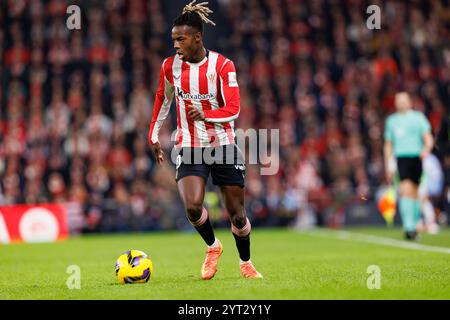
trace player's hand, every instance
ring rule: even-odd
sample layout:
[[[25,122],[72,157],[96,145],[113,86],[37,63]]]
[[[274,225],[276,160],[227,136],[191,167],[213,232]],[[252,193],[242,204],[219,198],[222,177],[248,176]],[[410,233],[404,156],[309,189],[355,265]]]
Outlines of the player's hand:
[[[200,110],[196,108],[191,108],[188,112],[188,114],[191,118],[192,120],[197,121],[201,121],[205,120],[205,116],[202,110]]]
[[[164,160],[164,153],[161,147],[160,142],[156,142],[156,143],[151,145],[152,149],[153,152],[156,160],[158,164],[162,164],[162,163]]]
[[[420,159],[423,160],[431,153],[426,150],[423,151],[422,151],[420,155]]]

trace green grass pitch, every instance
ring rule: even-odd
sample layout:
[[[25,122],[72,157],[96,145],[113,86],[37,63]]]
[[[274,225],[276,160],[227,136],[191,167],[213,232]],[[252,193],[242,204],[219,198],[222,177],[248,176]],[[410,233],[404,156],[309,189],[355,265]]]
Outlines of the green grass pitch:
[[[218,272],[211,281],[200,280],[200,268],[204,258],[205,247],[200,237],[195,233],[172,232],[83,236],[52,244],[13,244],[0,246],[0,299],[216,299],[283,299],[287,300],[298,299],[450,299],[450,254],[444,250],[450,250],[450,230],[446,229],[437,235],[423,235],[418,243],[424,247],[443,247],[444,252],[432,252],[420,249],[416,250],[373,243],[357,239],[338,237],[335,231],[322,230],[301,232],[284,229],[256,229],[252,230],[252,260],[265,279],[244,279],[240,277],[237,252],[232,235],[228,230],[220,230],[215,233],[224,245],[224,252],[219,263]],[[153,261],[155,271],[147,284],[120,285],[116,282],[114,265],[118,255],[129,249],[139,249],[145,251]],[[400,229],[389,230],[384,228],[354,228],[346,230],[353,234],[371,234],[382,238],[402,240],[402,233]],[[66,273],[68,265],[79,265],[81,273],[81,288],[69,290],[66,283],[70,274]],[[368,290],[367,281],[371,275],[366,271],[369,265],[377,265],[380,269],[380,289]]]

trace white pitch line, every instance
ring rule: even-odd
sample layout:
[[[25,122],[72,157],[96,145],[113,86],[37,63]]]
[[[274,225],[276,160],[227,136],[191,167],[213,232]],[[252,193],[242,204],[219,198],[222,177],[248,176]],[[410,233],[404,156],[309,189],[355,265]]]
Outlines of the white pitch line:
[[[409,242],[383,237],[352,232],[344,231],[335,231],[330,230],[326,231],[317,231],[307,232],[306,234],[317,236],[321,236],[331,238],[335,238],[343,240],[353,240],[394,247],[413,250],[442,253],[446,254],[450,254],[450,248],[427,245],[425,245],[413,242]]]

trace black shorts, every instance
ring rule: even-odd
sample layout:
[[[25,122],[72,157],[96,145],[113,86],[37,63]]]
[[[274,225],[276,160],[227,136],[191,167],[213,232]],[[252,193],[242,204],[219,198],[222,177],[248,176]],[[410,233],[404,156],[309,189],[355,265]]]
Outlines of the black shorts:
[[[189,176],[198,176],[203,177],[206,182],[211,172],[213,184],[220,186],[236,185],[244,187],[245,181],[245,160],[242,153],[235,144],[222,146],[205,148],[194,148],[184,147],[178,150],[178,154],[176,160],[176,175],[175,179],[177,182],[184,177]]]
[[[422,160],[418,157],[397,157],[397,165],[400,181],[407,180],[412,180],[415,184],[419,185],[420,180],[422,173]]]

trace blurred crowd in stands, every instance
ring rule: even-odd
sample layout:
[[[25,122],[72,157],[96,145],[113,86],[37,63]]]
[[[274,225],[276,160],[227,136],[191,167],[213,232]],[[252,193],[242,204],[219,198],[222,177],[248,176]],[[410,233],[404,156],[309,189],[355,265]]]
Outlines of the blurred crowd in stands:
[[[414,107],[427,115],[438,143],[434,153],[438,165],[434,167],[442,178],[435,199],[436,213],[449,213],[450,147],[450,2],[445,0],[411,1],[314,0],[220,0],[210,2],[217,27],[205,26],[205,47],[223,54],[235,62],[241,94],[241,113],[235,124],[237,128],[280,129],[280,169],[277,175],[261,176],[257,165],[248,166],[246,177],[246,207],[254,225],[280,225],[287,224],[340,226],[344,221],[346,209],[354,203],[374,203],[377,190],[384,184],[383,145],[384,120],[394,109],[394,95],[397,90],[406,89],[413,97]],[[186,1],[144,0],[67,1],[59,0],[5,0],[0,3],[0,52],[1,59],[0,114],[0,204],[57,202],[68,204],[72,212],[79,212],[78,231],[109,231],[179,229],[189,228],[176,188],[174,166],[171,162],[157,168],[148,145],[147,137],[160,65],[164,58],[174,53],[170,35],[172,23]],[[215,189],[210,185],[206,200],[213,222],[224,226],[229,225]],[[174,105],[159,138],[168,155],[172,147],[171,134],[175,127],[176,114]],[[79,5],[82,13],[81,30],[68,30],[66,7],[71,4]],[[366,8],[372,4],[380,5],[381,13],[381,30],[368,30]]]

